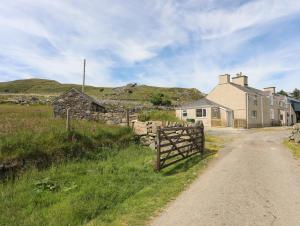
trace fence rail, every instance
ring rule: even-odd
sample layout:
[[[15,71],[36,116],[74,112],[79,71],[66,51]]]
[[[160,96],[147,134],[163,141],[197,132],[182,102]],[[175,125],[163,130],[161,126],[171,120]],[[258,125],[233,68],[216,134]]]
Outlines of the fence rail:
[[[156,168],[158,171],[164,168],[180,161],[196,154],[199,153],[203,154],[204,150],[205,142],[204,128],[203,123],[195,126],[179,127],[169,127],[163,128],[159,127],[157,128],[156,143],[157,159],[156,164]]]

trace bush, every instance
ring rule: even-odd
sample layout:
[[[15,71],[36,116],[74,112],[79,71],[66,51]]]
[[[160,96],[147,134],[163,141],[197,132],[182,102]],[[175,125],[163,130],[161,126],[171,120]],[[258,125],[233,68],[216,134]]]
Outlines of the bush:
[[[157,105],[164,106],[170,106],[172,103],[170,99],[163,94],[161,93],[157,93],[159,94],[156,94],[153,96],[152,97],[150,100],[150,102],[154,105],[159,106]]]
[[[186,121],[191,123],[195,123],[195,119],[187,119]]]
[[[151,118],[149,114],[147,113],[142,113],[138,115],[138,120],[142,122],[145,122],[150,120]]]

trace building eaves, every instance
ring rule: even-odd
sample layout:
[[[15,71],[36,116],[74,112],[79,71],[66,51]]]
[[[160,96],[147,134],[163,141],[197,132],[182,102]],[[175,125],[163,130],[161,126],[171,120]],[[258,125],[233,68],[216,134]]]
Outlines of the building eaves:
[[[188,108],[206,107],[219,107],[223,108],[227,110],[232,110],[230,109],[229,108],[222,105],[216,103],[205,98],[204,98],[188,103],[184,104],[178,107],[177,109]]]

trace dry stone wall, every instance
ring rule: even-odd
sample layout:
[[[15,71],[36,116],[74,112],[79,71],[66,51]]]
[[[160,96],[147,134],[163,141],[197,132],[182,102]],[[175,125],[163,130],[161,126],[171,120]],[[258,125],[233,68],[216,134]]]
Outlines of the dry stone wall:
[[[300,123],[298,123],[294,125],[293,128],[292,133],[290,137],[290,140],[296,141],[295,142],[300,144]]]
[[[190,124],[186,123],[169,122],[155,121],[149,121],[143,122],[135,120],[135,121],[132,122],[132,128],[136,135],[140,136],[140,140],[141,144],[145,146],[149,146],[150,148],[155,149],[155,142],[157,131],[157,127],[172,127],[187,126]]]

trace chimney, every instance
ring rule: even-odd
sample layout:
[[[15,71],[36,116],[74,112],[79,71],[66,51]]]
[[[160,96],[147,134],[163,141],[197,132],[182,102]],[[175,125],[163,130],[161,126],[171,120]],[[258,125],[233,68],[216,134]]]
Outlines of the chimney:
[[[223,75],[219,75],[219,84],[223,84],[230,83],[230,75],[229,74],[225,74]]]
[[[264,91],[269,93],[270,94],[275,94],[276,90],[276,88],[274,87],[267,87],[263,89],[265,90]]]
[[[248,76],[242,74],[242,72],[238,73],[237,72],[236,77],[233,77],[232,79],[232,83],[242,86],[248,86]]]

